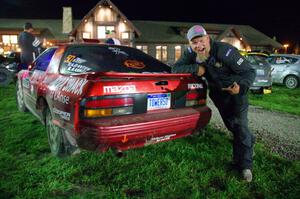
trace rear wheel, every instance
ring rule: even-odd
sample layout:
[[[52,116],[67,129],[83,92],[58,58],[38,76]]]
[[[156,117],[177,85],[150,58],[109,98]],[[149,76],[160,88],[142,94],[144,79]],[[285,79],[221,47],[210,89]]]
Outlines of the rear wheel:
[[[75,140],[70,133],[66,130],[58,126],[53,123],[53,119],[51,111],[48,108],[46,111],[46,119],[45,117],[47,135],[48,137],[48,143],[49,143],[52,154],[59,157],[62,157],[71,155],[76,154],[80,152],[78,148]]]
[[[24,97],[21,85],[21,82],[18,80],[16,83],[16,98],[18,110],[22,112],[26,112],[27,110],[26,106],[24,102]]]
[[[293,89],[299,86],[299,80],[296,76],[292,75],[288,76],[287,76],[284,81],[285,86],[290,89]]]

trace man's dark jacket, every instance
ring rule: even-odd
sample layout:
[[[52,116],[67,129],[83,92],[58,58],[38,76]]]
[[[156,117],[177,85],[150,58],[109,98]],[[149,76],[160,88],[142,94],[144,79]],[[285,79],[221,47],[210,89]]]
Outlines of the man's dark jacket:
[[[240,54],[236,48],[229,44],[222,42],[218,42],[211,40],[210,42],[211,46],[210,55],[206,61],[202,63],[196,60],[197,56],[196,54],[190,47],[186,49],[180,59],[176,62],[172,68],[172,73],[192,73],[196,75],[198,71],[199,65],[205,66],[206,71],[204,76],[205,76],[208,82],[210,90],[217,91],[221,91],[222,88],[226,88],[231,85],[235,82],[240,85],[240,91],[239,95],[245,95],[253,82],[256,75],[255,70],[251,66],[249,62]]]
[[[18,39],[18,43],[21,49],[21,62],[26,64],[30,64],[33,60],[34,58],[38,56],[42,49],[41,47],[41,43],[35,36],[28,32],[24,31],[19,35]]]

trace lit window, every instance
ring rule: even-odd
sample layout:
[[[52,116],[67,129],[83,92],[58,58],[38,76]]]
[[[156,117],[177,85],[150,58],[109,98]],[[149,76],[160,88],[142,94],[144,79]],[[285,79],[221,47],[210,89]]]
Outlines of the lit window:
[[[83,38],[86,39],[90,39],[91,37],[90,38],[90,33],[88,32],[83,32]]]
[[[3,35],[2,38],[3,43],[6,44],[10,43],[10,36],[8,35]]]
[[[156,46],[156,59],[163,61],[167,61],[167,46]]]
[[[2,40],[4,44],[17,44],[18,42],[18,36],[16,35],[2,35]]]
[[[115,27],[113,26],[98,26],[97,29],[97,33],[98,39],[105,39],[106,37],[106,31],[111,31],[115,30]]]
[[[127,32],[122,32],[121,37],[123,39],[129,39],[129,33]]]
[[[175,61],[176,61],[180,58],[181,54],[181,46],[175,46]]]
[[[148,46],[144,45],[140,45],[136,46],[136,48],[142,51],[147,54],[148,52]]]

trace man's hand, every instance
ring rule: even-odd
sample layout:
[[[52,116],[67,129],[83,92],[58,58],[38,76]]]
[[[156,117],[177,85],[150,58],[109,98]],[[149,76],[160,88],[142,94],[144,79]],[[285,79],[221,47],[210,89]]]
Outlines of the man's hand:
[[[205,72],[205,67],[200,65],[198,69],[197,77],[198,76],[203,76]]]
[[[233,84],[226,88],[222,88],[223,91],[228,91],[231,95],[235,95],[239,93],[240,91],[240,87],[235,81]]]

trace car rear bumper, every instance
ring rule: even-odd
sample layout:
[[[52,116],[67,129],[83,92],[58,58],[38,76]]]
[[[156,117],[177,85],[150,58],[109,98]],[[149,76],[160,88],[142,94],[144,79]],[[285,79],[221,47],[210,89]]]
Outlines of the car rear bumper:
[[[80,134],[78,138],[78,143],[80,147],[90,150],[96,150],[105,151],[110,148],[118,150],[127,150],[129,149],[171,140],[186,136],[192,134],[195,130],[200,129],[207,125],[211,117],[211,109],[206,106],[202,107],[194,108],[172,109],[160,111],[154,111],[151,113],[108,118],[89,121],[84,121],[79,124]]]

